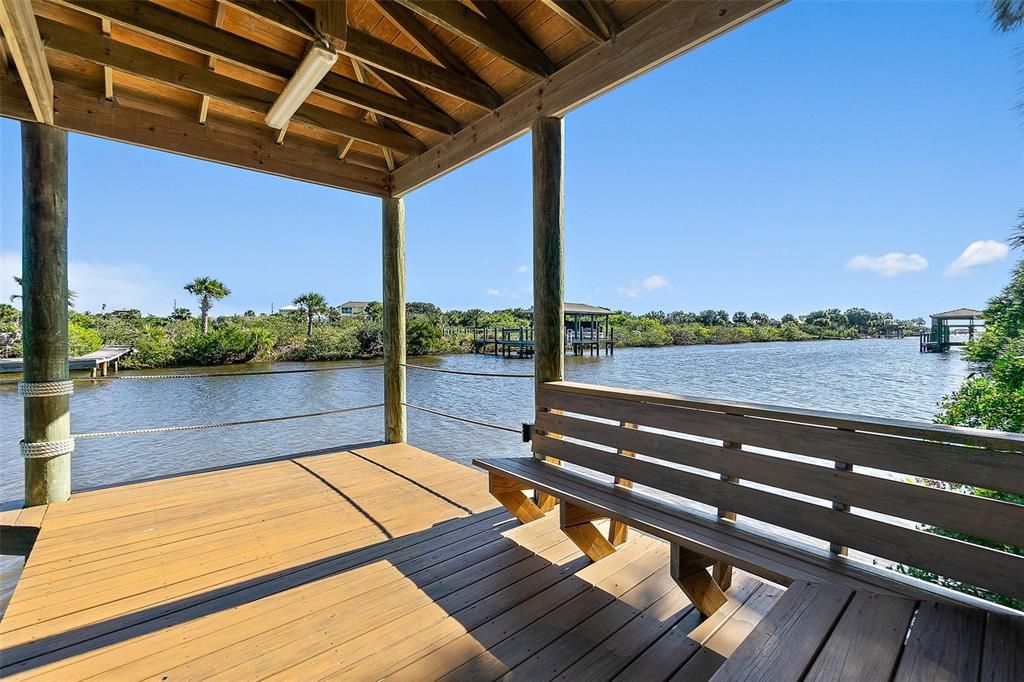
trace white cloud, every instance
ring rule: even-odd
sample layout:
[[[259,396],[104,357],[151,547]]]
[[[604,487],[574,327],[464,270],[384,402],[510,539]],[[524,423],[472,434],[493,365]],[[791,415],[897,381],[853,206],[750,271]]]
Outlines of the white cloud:
[[[846,264],[846,269],[853,271],[868,271],[875,272],[883,277],[892,277],[903,273],[923,271],[928,267],[928,261],[918,253],[909,254],[894,252],[880,256],[860,255],[851,258]]]
[[[77,293],[75,306],[77,310],[98,312],[105,303],[108,310],[136,308],[145,313],[167,314],[176,296],[180,305],[190,305],[186,294],[175,287],[169,286],[147,268],[139,264],[127,262],[114,264],[78,261],[71,261],[68,266],[69,288]],[[6,303],[12,294],[20,294],[20,288],[14,283],[13,276],[21,276],[21,256],[12,252],[2,252],[0,258],[0,299]]]
[[[519,273],[525,273],[529,271],[529,267],[527,265],[523,264],[523,265],[518,266],[517,271]]]
[[[964,274],[972,268],[1004,259],[1008,255],[1009,247],[1004,243],[992,240],[979,240],[971,243],[964,250],[946,269],[946,275],[953,275]]]
[[[501,296],[501,291],[495,288],[488,288],[486,292],[488,296],[492,296],[494,297]]]
[[[643,293],[651,292],[670,287],[670,283],[665,277],[655,274],[649,276],[643,280],[632,280],[627,286],[620,286],[617,290],[619,294],[634,298]]]

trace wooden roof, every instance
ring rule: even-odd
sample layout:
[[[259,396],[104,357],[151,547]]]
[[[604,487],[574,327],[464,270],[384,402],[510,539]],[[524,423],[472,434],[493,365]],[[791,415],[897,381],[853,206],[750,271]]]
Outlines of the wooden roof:
[[[337,1],[289,0],[31,0],[0,0],[0,23],[4,39],[0,56],[0,114],[9,118],[44,121],[74,131],[378,196],[399,196],[527,131],[536,116],[560,115],[611,88],[777,6],[786,0],[695,0],[683,2],[636,0],[350,0],[338,20]],[[342,55],[283,131],[269,129],[262,120],[314,38],[330,39]]]
[[[929,317],[933,319],[951,319],[956,320],[965,319],[969,320],[974,319],[981,319],[983,316],[983,312],[975,309],[963,308],[952,310],[933,314]]]

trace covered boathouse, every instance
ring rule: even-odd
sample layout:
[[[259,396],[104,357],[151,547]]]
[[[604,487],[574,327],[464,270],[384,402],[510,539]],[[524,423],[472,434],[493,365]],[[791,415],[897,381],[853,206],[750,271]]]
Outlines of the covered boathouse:
[[[1019,611],[891,571],[892,564],[914,567],[1019,605],[1024,597],[1024,557],[1005,549],[1024,546],[1024,505],[958,493],[963,484],[1024,495],[1024,435],[967,429],[567,382],[564,376],[563,115],[600,94],[779,6],[782,0],[512,0],[248,1],[0,0],[6,69],[0,78],[0,114],[22,120],[25,366],[23,374],[25,501],[0,519],[4,551],[27,554],[24,571],[0,626],[0,671],[6,679],[401,679],[742,680],[1019,680],[1024,674],[1024,629]],[[71,131],[381,197],[384,329],[383,406],[384,443],[342,444],[328,453],[268,453],[256,463],[73,493],[66,294],[68,202],[67,133]],[[532,134],[535,346],[532,458],[480,459],[473,470],[406,444],[405,279],[405,195],[527,131]],[[919,530],[922,524],[986,539],[985,546]],[[465,425],[465,450],[474,452],[473,424]]]

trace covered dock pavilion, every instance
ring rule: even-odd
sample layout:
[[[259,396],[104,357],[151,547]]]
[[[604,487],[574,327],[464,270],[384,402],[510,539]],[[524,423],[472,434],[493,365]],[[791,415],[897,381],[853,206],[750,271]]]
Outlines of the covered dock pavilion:
[[[962,346],[969,341],[974,339],[976,329],[983,324],[984,315],[980,310],[967,308],[961,308],[937,313],[930,315],[931,324],[929,329],[920,335],[920,352],[945,352],[955,346]]]
[[[592,679],[1019,679],[1024,666],[1024,635],[1019,612],[871,566],[846,551],[861,550],[1024,600],[1022,557],[917,531],[914,523],[931,523],[1020,547],[1023,506],[865,475],[854,469],[865,466],[1024,494],[1024,438],[1003,434],[564,383],[564,114],[606,91],[782,5],[782,0],[378,1],[0,0],[6,71],[0,76],[0,115],[22,120],[24,309],[24,508],[3,512],[0,532],[29,556],[0,628],[0,670],[6,679],[495,679],[501,677]],[[73,493],[67,321],[68,131],[87,134],[382,198],[384,443],[347,444],[326,452],[268,456],[251,464]],[[405,327],[405,195],[527,131],[532,132],[536,419],[532,458],[483,462],[487,475],[407,445]],[[745,523],[752,519],[790,529],[819,543],[802,548]],[[831,460],[791,461],[744,449],[744,443]],[[651,457],[706,469],[711,476],[658,465]],[[911,520],[901,525],[856,513],[858,508]],[[598,476],[579,475],[558,460],[589,465]],[[699,501],[718,513],[695,515],[682,500]]]

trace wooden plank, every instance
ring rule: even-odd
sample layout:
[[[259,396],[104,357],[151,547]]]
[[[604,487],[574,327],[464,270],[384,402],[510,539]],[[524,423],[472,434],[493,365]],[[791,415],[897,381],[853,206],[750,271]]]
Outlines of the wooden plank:
[[[813,663],[804,680],[817,682],[849,680],[886,682],[891,679],[902,649],[906,634],[916,607],[915,601],[858,591],[855,595]]]
[[[410,40],[418,47],[431,56],[438,64],[471,78],[478,79],[475,73],[460,60],[443,44],[439,38],[417,19],[417,15],[400,4],[386,0],[375,0],[375,3],[384,15]]]
[[[533,443],[536,453],[561,459],[612,476],[619,475],[661,491],[714,506],[723,506],[745,515],[792,530],[978,585],[1009,596],[1024,597],[1024,586],[1018,578],[1024,568],[1024,557],[857,515],[842,512],[782,495],[744,486],[737,486],[708,477],[638,459],[625,458],[615,454],[544,436],[535,436]]]
[[[1017,680],[1024,679],[1024,617],[1004,614],[987,614],[982,655],[980,681],[985,682],[996,682],[1002,680]]]
[[[543,52],[534,45],[507,31],[480,16],[456,0],[395,0],[415,12],[433,21],[472,43],[537,76],[544,77],[551,75],[555,71],[555,67]]]
[[[220,28],[193,19],[152,3],[118,3],[101,0],[54,0],[59,3],[169,41],[175,44],[288,81],[300,63],[294,58]],[[428,109],[332,72],[326,75],[318,86],[316,91],[352,105],[420,127],[446,133],[459,129],[456,121],[436,110]]]
[[[594,41],[601,42],[610,37],[597,22],[582,0],[543,0],[544,4],[561,17],[583,32]]]
[[[39,21],[42,34],[47,42],[47,49],[75,56],[101,65],[113,67],[125,72],[190,90],[198,94],[216,98],[264,115],[277,99],[278,93],[260,88],[216,73],[205,67],[190,65],[112,40],[108,37],[90,34],[41,17]],[[297,110],[293,120],[333,133],[413,154],[425,149],[424,145],[411,135],[368,124],[330,110],[310,104],[303,104]]]
[[[536,427],[540,431],[584,440],[625,451],[640,452],[646,456],[722,474],[727,479],[743,479],[832,501],[849,500],[857,507],[969,534],[1012,545],[1024,546],[1024,506],[856,472],[846,469],[838,469],[684,439],[649,431],[640,431],[544,411],[537,414]],[[891,447],[899,458],[900,442],[894,442]],[[824,443],[833,431],[820,434]]]
[[[333,154],[312,146],[295,142],[286,146],[273,145],[270,140],[228,125],[208,121],[206,125],[115,104],[100,96],[57,82],[54,89],[60,104],[55,111],[55,125],[67,130],[240,167],[327,186],[380,196],[388,192],[388,174],[360,166],[338,161]],[[27,102],[12,95],[14,88],[5,78],[0,85],[4,95],[0,100],[0,115],[24,119]]]
[[[853,415],[836,417],[837,425],[820,424],[825,429],[808,426],[826,418],[820,415],[807,415],[805,409],[786,413],[786,408],[759,409],[758,417],[745,417],[743,411],[753,409],[746,405],[707,404],[710,409],[681,408],[635,399],[612,388],[599,395],[558,389],[556,384],[543,387],[539,398],[544,405],[609,419],[634,419],[647,426],[736,442],[889,471],[1001,490],[1024,491],[1024,458],[1010,451],[1017,447],[999,439],[1004,436],[1012,440],[1016,435],[989,431],[980,436],[970,429],[968,434],[947,432],[957,427],[943,427],[929,436],[930,425],[907,421],[909,431],[903,431],[891,424],[887,435],[880,435],[883,429],[871,417],[858,426]],[[972,439],[987,442],[993,449],[980,449],[988,446],[962,447],[954,445]]]
[[[477,78],[470,78],[457,71],[450,70],[398,48],[350,25],[342,52],[377,69],[389,72],[430,88],[489,109],[499,106],[503,98]],[[243,2],[239,0],[223,0],[235,7],[308,39],[316,38],[309,28],[314,13],[307,7],[291,3],[285,11],[282,6],[274,2]]]
[[[598,385],[563,381],[550,383],[545,389],[558,392],[631,401],[648,405],[664,405],[785,421],[793,421],[820,426],[950,443],[955,443],[1011,452],[1024,452],[1024,434],[902,420],[751,403],[690,397],[661,392],[607,387]],[[729,440],[748,441],[740,436]]]
[[[527,458],[507,458],[499,460],[473,460],[476,466],[525,481],[534,487],[616,519],[627,521],[631,527],[689,548],[699,553],[784,585],[796,580],[825,581],[857,589],[867,588],[884,594],[929,599],[956,605],[966,604],[984,611],[1006,613],[1010,611],[993,603],[929,583],[911,580],[900,574],[858,561],[840,560],[822,548],[752,532],[644,494],[620,488]]]
[[[27,0],[0,0],[0,28],[3,32],[7,48],[15,65],[34,115],[34,120],[50,125],[54,123],[54,88],[31,3]]]
[[[344,51],[346,47],[349,27],[348,22],[348,15],[347,0],[317,0],[314,9],[314,24],[321,35],[337,50]]]
[[[849,589],[828,585],[809,583],[794,583],[712,678],[716,682],[726,682],[730,680],[766,681],[801,679],[811,664],[822,643],[828,636],[854,594]]]
[[[929,602],[921,603],[918,610],[896,672],[892,679],[896,682],[905,682],[927,680],[931,682],[978,679],[980,668],[985,615],[979,611],[963,609]]]
[[[607,91],[781,4],[784,0],[706,0],[699,2],[666,2],[621,32],[615,41],[602,44],[559,70],[541,83],[532,85],[491,113],[473,122],[471,126],[396,169],[394,176],[396,195],[403,195],[525,133],[537,117],[560,116]]]

